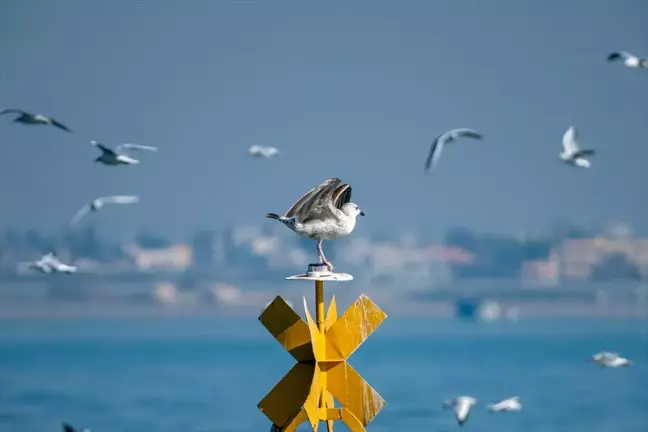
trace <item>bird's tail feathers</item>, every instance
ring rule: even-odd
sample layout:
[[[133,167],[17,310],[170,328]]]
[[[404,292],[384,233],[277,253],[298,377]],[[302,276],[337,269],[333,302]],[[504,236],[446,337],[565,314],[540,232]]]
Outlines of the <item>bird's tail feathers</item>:
[[[281,218],[282,217],[275,213],[268,213],[267,212],[266,217],[271,219],[280,220]]]

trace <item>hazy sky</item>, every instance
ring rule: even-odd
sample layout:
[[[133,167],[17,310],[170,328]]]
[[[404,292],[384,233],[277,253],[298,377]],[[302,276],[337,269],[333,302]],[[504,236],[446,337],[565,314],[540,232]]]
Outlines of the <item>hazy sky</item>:
[[[198,227],[216,227],[236,223],[263,223],[266,211],[283,212],[304,192],[331,175],[353,184],[353,198],[367,214],[357,231],[391,231],[393,225],[420,227],[436,232],[456,224],[482,231],[541,230],[557,218],[590,225],[618,219],[648,232],[648,170],[648,70],[634,70],[605,62],[609,52],[620,49],[648,57],[648,4],[645,0],[539,1],[524,0],[468,1],[143,1],[0,1],[0,108],[18,108],[48,114],[69,125],[76,133],[12,123],[9,116],[0,117],[0,227],[33,227],[52,230],[66,222],[87,200],[106,194],[140,194],[142,201],[134,206],[113,207],[91,216],[104,231],[118,237],[145,228],[179,237]],[[161,147],[158,154],[140,153],[142,164],[132,167],[108,167],[92,162],[99,153],[88,143],[92,138],[113,146],[125,141]],[[423,166],[432,138],[453,127],[472,127],[485,134],[486,142],[464,141],[447,148],[436,170],[424,176]],[[581,146],[598,150],[591,170],[572,169],[558,160],[563,132],[572,124],[579,129]],[[282,156],[272,160],[251,159],[245,151],[253,144],[278,146]]]

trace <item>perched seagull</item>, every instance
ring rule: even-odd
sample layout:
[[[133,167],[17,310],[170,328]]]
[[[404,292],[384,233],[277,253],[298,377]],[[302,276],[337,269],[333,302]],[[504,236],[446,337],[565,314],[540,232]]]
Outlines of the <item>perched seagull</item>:
[[[602,352],[596,354],[591,357],[589,361],[599,364],[602,367],[627,367],[633,364],[629,359],[622,357],[617,353],[611,352]]]
[[[94,140],[90,143],[101,150],[102,154],[94,160],[96,162],[100,162],[106,165],[125,165],[138,164],[139,160],[133,158],[124,153],[128,150],[158,151],[156,147],[127,143],[119,145],[113,150]]]
[[[570,126],[563,136],[562,140],[563,148],[563,152],[559,154],[560,159],[573,166],[577,166],[587,168],[591,167],[591,163],[583,157],[594,155],[596,152],[590,149],[581,150],[578,145],[577,141],[578,137],[576,130],[574,126]]]
[[[625,66],[631,68],[648,68],[648,59],[644,58],[640,58],[631,54],[626,52],[618,51],[619,52],[614,52],[608,55],[607,60],[613,62],[622,59]]]
[[[501,401],[494,404],[487,405],[490,412],[502,412],[521,411],[522,407],[519,396],[515,396]]]
[[[479,140],[483,139],[482,135],[474,130],[467,128],[456,128],[458,129],[453,129],[437,137],[432,144],[430,150],[425,166],[425,172],[427,172],[431,167],[437,163],[443,150],[444,146],[456,140],[461,137],[467,137]]]
[[[107,196],[105,197],[101,197],[96,199],[82,207],[76,214],[71,221],[71,224],[75,224],[86,214],[91,211],[96,211],[102,208],[106,204],[130,204],[135,203],[139,201],[139,196]]]
[[[252,145],[248,150],[249,154],[254,157],[259,157],[268,158],[276,156],[279,154],[279,150],[274,147],[266,146]]]
[[[461,396],[456,398],[447,400],[444,403],[444,408],[454,408],[455,416],[459,425],[463,426],[468,419],[472,408],[477,402],[475,398],[468,396]]]
[[[341,236],[346,236],[352,232],[356,224],[356,217],[366,215],[356,204],[351,202],[352,187],[347,184],[340,185],[341,181],[339,178],[330,178],[306,193],[281,216],[274,213],[267,213],[266,217],[280,221],[297,234],[317,241],[317,247],[319,262],[326,265],[331,273],[334,267],[325,257],[322,250],[322,240],[333,240]]]
[[[78,430],[72,426],[68,423],[63,423],[62,427],[64,432],[90,432],[90,429],[86,428],[85,428]]]
[[[6,109],[2,111],[1,110],[0,115],[9,114],[20,114],[12,121],[22,123],[28,125],[51,125],[68,132],[73,132],[68,127],[54,119],[40,114],[34,114],[18,109]]]

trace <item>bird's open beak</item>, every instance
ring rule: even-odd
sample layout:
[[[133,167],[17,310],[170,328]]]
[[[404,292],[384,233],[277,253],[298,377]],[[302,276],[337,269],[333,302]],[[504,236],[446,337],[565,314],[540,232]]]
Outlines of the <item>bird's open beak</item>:
[[[361,216],[365,216],[365,215],[364,211],[360,211],[359,215]]]

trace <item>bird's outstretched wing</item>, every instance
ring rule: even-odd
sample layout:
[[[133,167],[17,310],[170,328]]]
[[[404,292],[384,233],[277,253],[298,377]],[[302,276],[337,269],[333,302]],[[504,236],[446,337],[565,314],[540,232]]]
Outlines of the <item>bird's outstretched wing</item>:
[[[283,216],[290,217],[296,216],[301,213],[301,210],[305,203],[307,203],[315,193],[319,192],[322,188],[326,186],[326,181],[321,184],[313,188],[307,192],[294,203],[286,212]]]
[[[444,138],[445,134],[444,134],[437,137],[433,142],[430,148],[428,156],[426,160],[425,168],[425,172],[429,171],[432,165],[436,165],[439,159],[442,152],[443,148],[445,142],[443,138]]]
[[[574,126],[570,126],[564,134],[562,141],[563,147],[566,153],[573,154],[578,153],[579,149],[577,142],[578,136],[577,132]]]
[[[131,150],[149,151],[156,152],[158,151],[158,148],[151,146],[140,145],[131,143],[125,143],[117,146],[116,150],[119,152]]]
[[[20,109],[6,109],[2,111],[1,110],[0,115],[9,114],[22,114],[20,115],[30,114]]]
[[[116,154],[113,150],[94,140],[92,140],[91,143],[92,145],[97,147],[98,148],[103,152],[101,153],[107,154],[112,156],[116,156]]]
[[[615,61],[621,59],[626,59],[633,56],[629,53],[621,51],[616,51],[618,52],[613,52],[609,54],[607,58],[609,62],[610,61]]]
[[[50,124],[58,128],[67,132],[72,133],[72,130],[60,122],[55,119],[48,117]]]
[[[596,154],[596,151],[592,149],[584,149],[586,150],[581,150],[577,151],[574,155],[574,157],[579,158],[579,157],[592,156]]]
[[[99,198],[102,204],[130,204],[135,203],[139,201],[139,196],[127,196],[115,195],[113,196],[108,196]]]
[[[79,209],[78,211],[72,219],[70,223],[73,225],[77,224],[90,210],[90,205],[86,205]]]
[[[331,217],[335,217],[335,213],[333,213],[332,201],[333,195],[336,189],[341,182],[341,179],[337,178],[329,178],[319,185],[316,191],[313,192],[299,210],[296,216],[300,222],[305,223],[313,219],[330,216]]]

